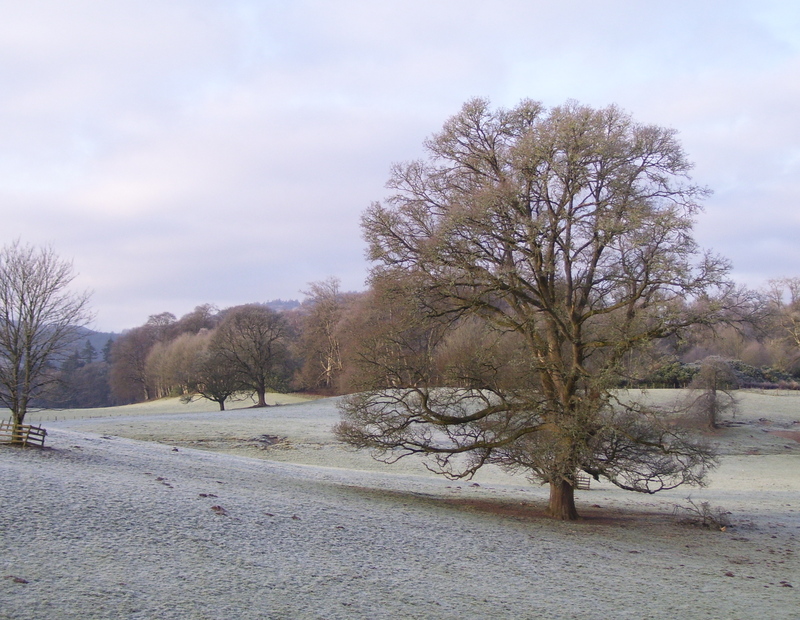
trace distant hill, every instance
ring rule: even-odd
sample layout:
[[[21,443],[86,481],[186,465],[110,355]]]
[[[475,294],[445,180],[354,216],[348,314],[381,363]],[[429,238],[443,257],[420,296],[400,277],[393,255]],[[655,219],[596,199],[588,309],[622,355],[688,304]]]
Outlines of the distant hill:
[[[87,328],[79,328],[80,336],[76,342],[75,347],[79,351],[83,349],[87,339],[96,351],[97,355],[94,361],[102,360],[102,351],[109,339],[113,342],[121,335],[119,333],[109,332],[99,332],[91,330]]]

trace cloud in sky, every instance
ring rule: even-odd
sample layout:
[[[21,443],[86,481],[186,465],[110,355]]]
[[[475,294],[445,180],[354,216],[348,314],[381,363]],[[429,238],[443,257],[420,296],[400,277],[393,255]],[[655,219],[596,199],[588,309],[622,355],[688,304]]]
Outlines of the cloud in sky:
[[[695,166],[694,180],[715,190],[697,224],[697,240],[732,259],[736,278],[755,287],[774,277],[800,274],[800,8],[778,1],[678,1],[669,3],[503,0],[492,3],[464,0],[371,2],[170,0],[85,0],[74,2],[0,0],[0,186],[1,242],[51,243],[61,256],[74,258],[81,286],[93,288],[98,328],[118,330],[143,323],[149,315],[168,310],[179,315],[206,301],[223,306],[275,298],[299,298],[307,283],[336,274],[347,289],[361,289],[367,271],[358,218],[371,201],[382,199],[391,162],[422,156],[422,142],[469,98],[486,95],[498,106],[512,106],[526,96],[554,106],[571,98],[596,106],[618,103],[638,120],[676,128]]]

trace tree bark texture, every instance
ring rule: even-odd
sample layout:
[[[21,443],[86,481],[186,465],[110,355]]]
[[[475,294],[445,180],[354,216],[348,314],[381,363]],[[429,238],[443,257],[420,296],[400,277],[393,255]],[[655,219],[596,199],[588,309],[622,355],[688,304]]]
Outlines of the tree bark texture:
[[[574,487],[567,480],[550,481],[550,491],[548,513],[553,517],[560,520],[577,520],[578,514],[574,499]]]

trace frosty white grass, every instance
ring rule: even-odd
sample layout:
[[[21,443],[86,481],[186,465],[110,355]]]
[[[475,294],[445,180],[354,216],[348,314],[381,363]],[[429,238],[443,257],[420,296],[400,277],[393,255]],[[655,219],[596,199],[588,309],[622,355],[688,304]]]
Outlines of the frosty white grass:
[[[185,409],[177,401],[130,408],[99,419],[75,413],[49,422],[48,450],[0,448],[0,618],[553,618],[796,617],[800,604],[800,443],[790,438],[800,427],[800,394],[748,394],[734,425],[715,435],[725,455],[708,488],[639,496],[598,483],[577,495],[582,522],[561,524],[542,517],[547,491],[491,469],[473,481],[456,483],[429,475],[417,461],[385,466],[335,443],[329,429],[338,419],[334,400],[323,400],[263,409],[241,409],[225,413]],[[725,506],[734,525],[723,532],[682,526],[671,512],[690,492],[693,501]]]

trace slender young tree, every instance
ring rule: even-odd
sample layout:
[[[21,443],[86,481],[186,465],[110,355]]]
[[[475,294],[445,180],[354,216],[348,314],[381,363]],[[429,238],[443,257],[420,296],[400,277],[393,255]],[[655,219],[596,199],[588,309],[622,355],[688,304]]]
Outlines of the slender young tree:
[[[92,317],[88,307],[89,294],[73,292],[70,288],[76,276],[71,262],[60,259],[50,247],[39,248],[16,241],[0,250],[0,402],[11,410],[14,430],[23,424],[31,399],[56,379],[50,368],[72,351],[80,335],[79,328],[88,324]]]
[[[361,354],[366,364],[383,365],[371,388],[345,401],[338,436],[387,460],[415,453],[429,454],[431,468],[453,477],[469,476],[487,462],[523,471],[533,480],[550,485],[550,513],[558,519],[577,519],[573,490],[581,470],[630,490],[651,493],[686,483],[699,484],[714,461],[712,451],[638,404],[617,402],[615,390],[626,356],[655,339],[667,337],[691,325],[721,321],[732,293],[726,260],[700,251],[691,235],[694,218],[707,191],[688,182],[690,166],[672,130],[637,123],[615,106],[595,109],[572,102],[549,110],[529,100],[510,110],[492,110],[486,100],[472,100],[425,144],[429,159],[394,166],[387,186],[393,192],[383,204],[374,204],[364,213],[362,225],[374,266],[373,278],[409,282],[427,323],[426,339],[406,338],[403,328],[389,332],[392,347],[376,347]],[[435,362],[444,337],[470,316],[486,323],[496,335],[482,335],[472,350],[488,360],[460,382],[445,379]],[[498,342],[510,334],[519,354],[509,358],[479,342]]]
[[[308,298],[304,304],[306,311],[302,321],[302,334],[299,345],[303,362],[301,376],[303,384],[311,389],[320,389],[331,393],[343,368],[339,329],[346,303],[346,299],[339,289],[340,281],[336,278],[330,278],[324,281],[311,283],[306,294]]]

